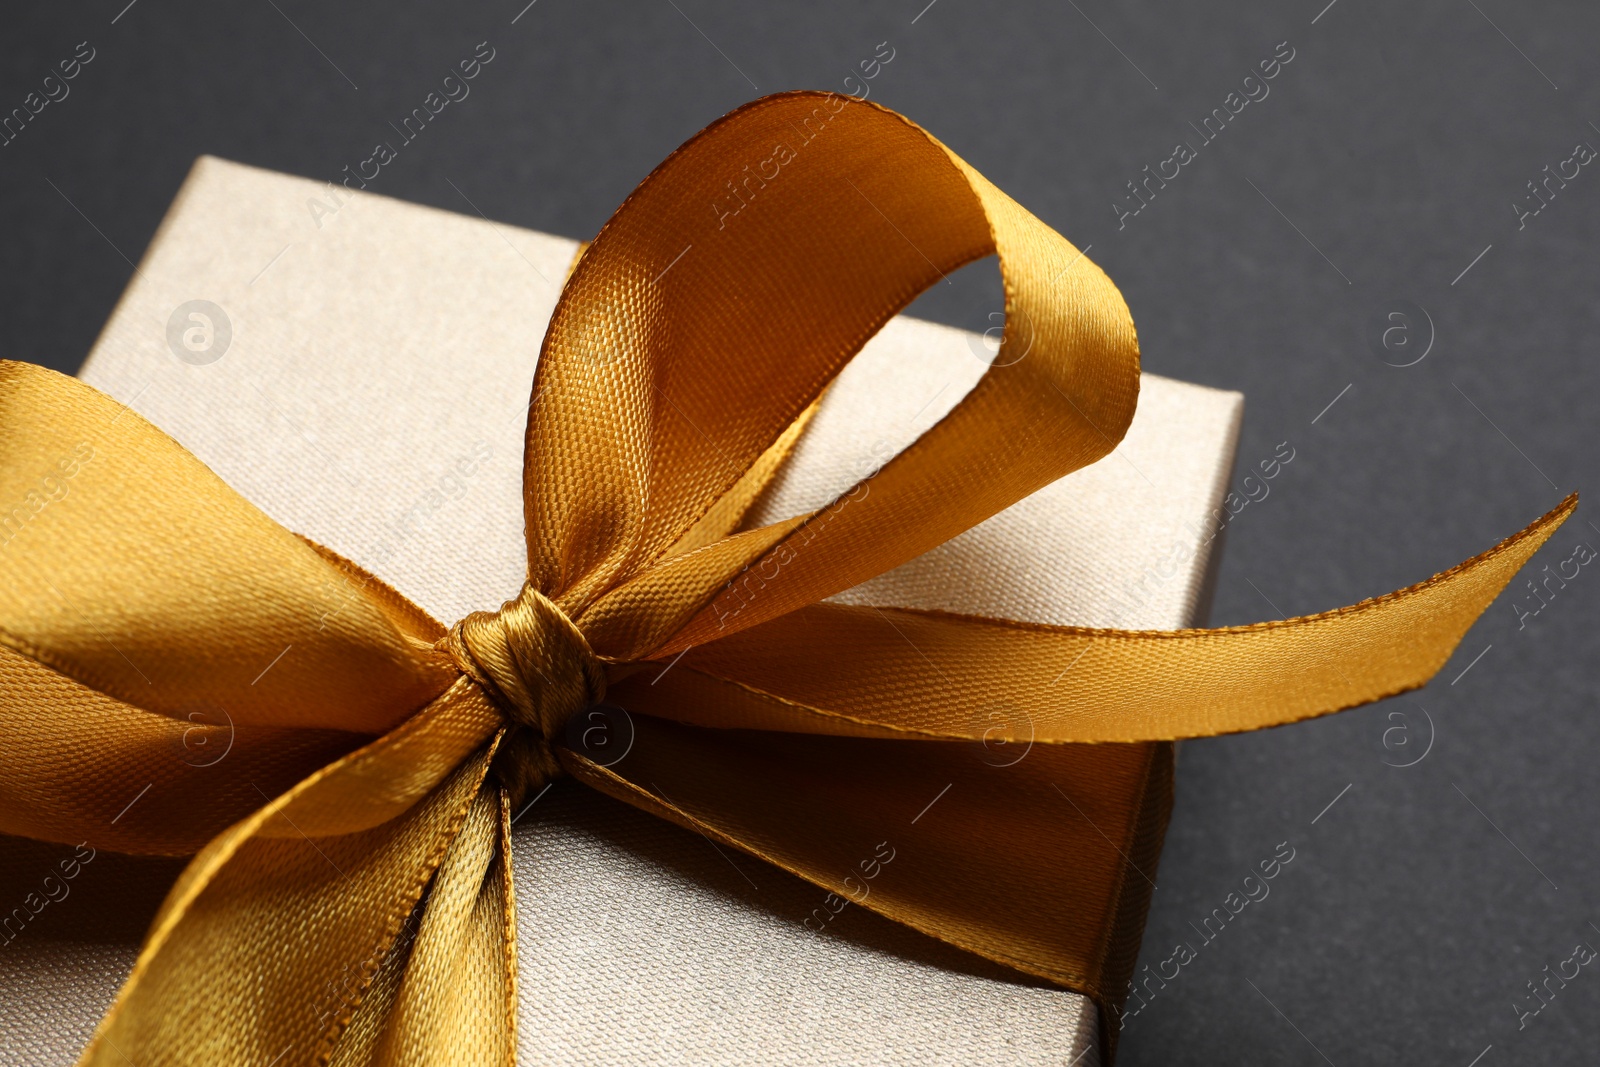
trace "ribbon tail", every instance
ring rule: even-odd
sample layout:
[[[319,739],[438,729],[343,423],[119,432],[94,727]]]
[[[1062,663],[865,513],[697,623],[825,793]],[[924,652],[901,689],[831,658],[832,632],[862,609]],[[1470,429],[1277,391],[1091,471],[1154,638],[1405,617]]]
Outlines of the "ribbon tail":
[[[436,1064],[511,1067],[515,1064],[516,1004],[516,931],[509,851],[510,801],[504,790],[486,779],[468,807],[460,829],[435,874],[426,898],[418,904],[385,958],[329,1061],[332,1067]]]
[[[327,1062],[385,964],[437,870],[449,860],[439,919],[429,920],[432,898],[417,931],[426,966],[449,948],[465,885],[475,895],[494,852],[495,799],[483,786],[498,738],[498,714],[464,681],[396,730],[309,777],[215,838],[190,863],[162,906],[129,977],[79,1063],[86,1065],[238,1064]],[[423,1059],[390,1056],[376,1062],[428,1062]],[[398,1003],[408,996],[402,981]]]
[[[613,689],[613,699],[632,710],[697,725],[881,738],[1037,740],[1052,743],[1141,742],[1207,736],[1272,727],[1339,711],[1421,687],[1441,669],[1472,624],[1577,506],[1576,495],[1484,553],[1414,586],[1321,614],[1212,630],[1128,631],[1040,625],[928,611],[824,602],[811,605],[746,631],[694,649],[669,673],[627,680]]]

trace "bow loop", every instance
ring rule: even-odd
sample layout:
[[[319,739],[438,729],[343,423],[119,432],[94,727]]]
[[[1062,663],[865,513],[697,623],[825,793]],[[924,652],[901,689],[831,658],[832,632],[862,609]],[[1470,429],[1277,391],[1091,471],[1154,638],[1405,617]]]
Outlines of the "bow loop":
[[[551,746],[572,715],[601,701],[606,689],[604,666],[566,613],[529,583],[518,596],[494,612],[474,612],[455,624],[441,643],[461,670],[482,688],[513,726],[504,742],[495,768],[515,800],[562,773]]]

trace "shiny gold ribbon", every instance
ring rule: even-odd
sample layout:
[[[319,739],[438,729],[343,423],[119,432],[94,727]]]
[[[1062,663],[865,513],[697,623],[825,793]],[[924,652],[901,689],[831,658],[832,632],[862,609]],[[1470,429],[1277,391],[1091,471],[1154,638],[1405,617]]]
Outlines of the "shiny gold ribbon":
[[[1139,369],[1134,327],[1118,291],[1098,268],[927,133],[894,113],[832,94],[794,93],[761,99],[720,120],[669,157],[615,213],[571,273],[544,340],[528,422],[524,478],[529,581],[517,600],[446,628],[356,565],[277,526],[166,435],[85,384],[27,364],[0,363],[0,501],[5,503],[0,625],[0,832],[133,854],[190,855],[83,1063],[512,1063],[515,1044],[515,929],[508,849],[512,801],[558,772],[846,895],[891,826],[897,855],[863,905],[942,940],[1118,1007],[1138,948],[1152,871],[1170,803],[1171,739],[1267,727],[1358,705],[1424,684],[1510,577],[1576,506],[1574,498],[1491,550],[1419,585],[1325,614],[1218,630],[1131,632],[1045,626],[927,611],[849,607],[826,598],[922,553],[1114,448],[1134,413]],[[740,525],[840,367],[919,291],[959,265],[997,252],[1009,319],[1030,324],[1026,358],[998,360],[949,415],[867,479],[821,510],[763,527]],[[568,720],[603,697],[630,710],[636,735],[627,758],[606,767],[563,741]],[[176,758],[198,714],[218,712],[235,724],[226,777]],[[1031,722],[1034,749],[1004,770],[984,765],[960,739],[996,739],[992,708],[1015,710],[1000,739]],[[940,820],[906,821],[946,781],[958,790]],[[1082,818],[1061,818],[1056,791],[1069,793]]]

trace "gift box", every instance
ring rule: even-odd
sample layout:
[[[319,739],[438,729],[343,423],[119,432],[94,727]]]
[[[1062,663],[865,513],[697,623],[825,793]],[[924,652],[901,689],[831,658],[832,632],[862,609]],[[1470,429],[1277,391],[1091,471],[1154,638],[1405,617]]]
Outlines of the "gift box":
[[[83,379],[163,429],[274,520],[361,565],[443,621],[494,608],[516,593],[525,578],[521,448],[539,344],[579,243],[485,220],[462,193],[462,215],[207,157],[198,161],[80,374]],[[568,782],[556,782],[514,814],[520,1063],[1098,1063],[1103,1023],[1089,999],[1013,972],[844,902],[800,878]],[[929,609],[1056,625],[1166,630],[1201,624],[1219,546],[1243,397],[1144,373],[1134,422],[1116,450],[931,551],[833,599],[850,604]],[[71,1063],[133,964],[143,928],[181,864],[100,854],[80,863],[59,901],[0,947],[0,1057],[8,1062]],[[984,337],[902,316],[888,323],[839,377],[745,524],[754,527],[824,505],[938,421],[977,381],[994,352]],[[177,758],[228,773],[225,730],[202,721]],[[1026,749],[1015,738],[970,744],[974,761],[1000,767]],[[1129,891],[1134,946],[1149,892]],[[915,819],[938,819],[941,793]],[[41,845],[41,870],[62,861]]]

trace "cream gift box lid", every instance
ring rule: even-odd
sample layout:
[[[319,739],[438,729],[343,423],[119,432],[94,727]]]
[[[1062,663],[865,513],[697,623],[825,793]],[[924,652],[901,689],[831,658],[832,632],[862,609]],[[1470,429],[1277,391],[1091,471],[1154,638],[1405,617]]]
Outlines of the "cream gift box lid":
[[[525,570],[520,478],[522,437],[538,348],[576,242],[205,157],[192,172],[80,375],[175,437],[272,518],[360,563],[445,622],[498,605],[520,588]],[[607,799],[559,785],[520,818],[513,833],[519,922],[519,1058],[525,1063],[1093,1063],[1095,1008],[1083,997],[1023,980],[855,908],[821,935],[802,925],[824,892],[745,856],[732,854]],[[839,596],[851,602],[931,608],[1049,623],[1171,629],[1195,622],[1242,411],[1242,396],[1145,374],[1134,424],[1115,452],[933,551]],[[890,322],[843,373],[751,521],[765,522],[821,505],[936,421],[978,380],[984,347],[976,335],[903,317]],[[131,964],[136,947],[18,939],[0,949],[0,1053],[14,1062],[71,1062]]]

